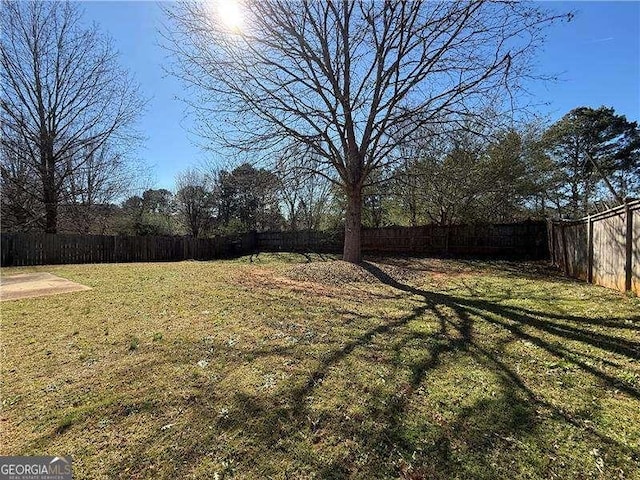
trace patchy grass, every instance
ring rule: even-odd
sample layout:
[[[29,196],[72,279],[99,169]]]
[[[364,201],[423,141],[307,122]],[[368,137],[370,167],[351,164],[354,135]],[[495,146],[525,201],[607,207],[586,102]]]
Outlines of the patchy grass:
[[[64,266],[2,270],[2,275],[28,271],[47,271],[92,287],[91,291],[2,303],[2,397],[0,454],[73,455],[76,478],[402,478],[409,479],[530,478],[640,478],[640,300],[605,289],[563,279],[539,264],[406,259],[367,262],[361,270],[333,259],[287,255],[264,255],[232,261]],[[349,283],[334,272],[347,269]]]

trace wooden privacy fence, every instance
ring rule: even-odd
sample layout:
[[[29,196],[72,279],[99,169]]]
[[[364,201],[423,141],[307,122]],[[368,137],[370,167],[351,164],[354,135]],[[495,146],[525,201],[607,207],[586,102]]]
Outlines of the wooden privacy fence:
[[[97,263],[166,261],[177,261],[190,259],[208,260],[242,254],[253,249],[255,245],[255,234],[198,239],[189,237],[115,236],[81,235],[69,234],[3,233],[0,238],[1,266],[22,266],[52,264]]]
[[[549,247],[553,263],[562,269],[566,275],[599,285],[624,291],[630,291],[640,294],[640,200],[630,200],[623,205],[601,213],[574,221],[550,221]]]
[[[545,222],[520,222],[522,223],[495,224],[459,225],[445,226],[431,225],[415,227],[389,227],[374,229],[364,229],[362,237],[362,250],[369,253],[385,253],[453,255],[490,255],[525,256],[533,258],[548,258],[547,241],[547,228]]]
[[[52,264],[129,262],[197,260],[208,260],[260,251],[308,251],[322,253],[341,253],[344,240],[344,232],[331,231],[327,232],[304,231],[300,232],[272,232],[250,233],[244,235],[196,239],[188,237],[141,237],[22,233],[3,233],[0,240],[1,266],[20,266]],[[515,224],[403,227],[391,227],[362,230],[362,252],[373,254],[382,254],[491,255],[513,255],[547,259],[546,222],[525,222]]]
[[[307,251],[322,253],[337,253],[342,250],[344,238],[344,231],[311,231],[277,232],[261,232],[256,234],[256,248],[261,251],[275,252],[280,251],[290,251],[294,252]]]
[[[545,222],[523,222],[521,223],[441,226],[432,225],[413,227],[388,227],[362,229],[362,251],[371,254],[390,254],[483,255],[506,255],[527,256],[533,258],[548,258],[547,237],[547,226]],[[345,234],[341,232],[266,232],[257,234],[257,249],[264,251],[298,251],[341,252]]]

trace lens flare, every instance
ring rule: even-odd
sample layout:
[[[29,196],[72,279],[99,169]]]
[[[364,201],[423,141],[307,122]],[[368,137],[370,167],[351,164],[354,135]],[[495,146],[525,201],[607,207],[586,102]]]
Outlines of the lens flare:
[[[217,0],[217,13],[222,23],[228,28],[232,30],[241,30],[243,23],[243,19],[242,10],[237,0]]]

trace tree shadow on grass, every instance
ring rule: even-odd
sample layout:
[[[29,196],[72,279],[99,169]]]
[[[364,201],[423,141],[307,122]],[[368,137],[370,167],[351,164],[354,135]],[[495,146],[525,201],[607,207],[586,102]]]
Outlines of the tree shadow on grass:
[[[207,398],[214,393],[203,389],[201,399],[194,407],[204,409],[193,417],[215,425],[215,430],[243,436],[245,444],[255,448],[261,453],[249,462],[259,464],[254,471],[264,477],[273,476],[287,478],[287,473],[278,469],[293,461],[290,478],[299,478],[304,464],[320,478],[345,478],[355,475],[364,478],[384,478],[399,474],[404,478],[446,478],[455,467],[452,458],[452,440],[457,434],[455,424],[439,435],[434,429],[433,449],[421,453],[429,458],[429,467],[414,467],[405,457],[415,451],[414,440],[406,437],[403,419],[412,397],[428,373],[439,366],[446,355],[465,354],[472,341],[472,326],[468,317],[462,317],[459,322],[453,322],[442,316],[438,318],[439,328],[430,333],[406,331],[407,324],[431,311],[435,305],[425,304],[403,317],[368,329],[322,357],[317,367],[301,381],[287,383],[275,393],[250,394],[238,391],[228,402],[230,411],[222,419],[205,407],[211,403]],[[310,408],[310,399],[323,385],[333,368],[352,355],[356,349],[367,348],[375,339],[380,337],[392,344],[391,350],[399,352],[418,340],[426,353],[408,364],[409,378],[394,395],[380,395],[381,404],[372,406],[356,421],[347,421],[340,410],[322,412],[320,416]],[[480,450],[485,443],[485,428],[493,425],[495,435],[508,435],[530,424],[532,413],[527,405],[509,393],[497,399],[485,400],[462,410],[455,420],[469,432],[465,440],[473,450]],[[180,451],[180,459],[174,458],[177,475],[187,476],[203,457],[203,444]],[[134,474],[142,476],[149,464],[133,459],[111,467],[118,476]],[[351,455],[323,459],[323,449],[329,451],[342,441],[350,442]],[[139,445],[136,449],[141,455],[158,449],[160,437],[149,437],[149,445]],[[211,436],[204,443],[217,441]],[[367,418],[377,418],[375,422],[368,422]],[[371,399],[378,399],[374,391]],[[483,468],[491,468],[487,462]]]
[[[362,474],[370,478],[398,475],[404,478],[448,478],[464,472],[468,475],[489,478],[508,476],[509,472],[496,467],[487,451],[497,448],[517,448],[518,439],[536,435],[538,409],[546,409],[566,424],[584,431],[622,455],[637,457],[638,453],[537,394],[493,351],[487,349],[474,339],[473,325],[476,318],[507,330],[516,339],[527,341],[595,376],[607,386],[624,392],[635,399],[640,399],[640,393],[634,385],[599,369],[578,353],[526,331],[525,327],[566,340],[594,347],[635,360],[638,356],[638,343],[632,341],[553,322],[562,318],[546,317],[544,312],[531,312],[482,300],[472,300],[420,290],[396,281],[374,265],[364,263],[364,268],[388,285],[421,297],[421,303],[409,315],[371,328],[321,359],[319,366],[308,374],[306,381],[283,388],[275,396],[239,394],[234,397],[232,415],[223,426],[232,432],[251,424],[249,435],[270,451],[282,450],[301,459],[306,456],[294,445],[282,439],[295,438],[298,443],[325,444],[327,434],[333,439],[351,439],[356,451],[369,452],[369,460],[359,464],[357,456],[323,461],[307,450],[307,459],[321,478],[342,478]],[[368,348],[378,336],[384,337],[398,351],[416,339],[422,343],[425,356],[409,364],[410,374],[408,383],[401,385],[396,395],[385,399],[384,406],[371,408],[366,416],[383,420],[379,424],[362,421],[362,428],[339,420],[340,412],[326,413],[324,418],[313,420],[310,405],[315,391],[321,388],[334,367],[344,361],[358,349]],[[460,409],[444,427],[432,428],[436,433],[427,449],[409,436],[404,425],[414,395],[430,372],[457,355],[470,355],[498,377],[501,388],[494,398],[483,398]],[[407,324],[427,314],[435,315],[440,328],[430,333],[406,333]],[[456,313],[453,317],[441,313],[442,305]],[[329,433],[320,434],[323,425],[331,425]],[[305,431],[311,438],[299,437]],[[415,461],[417,451],[421,460]]]
[[[621,390],[635,398],[640,400],[640,390],[631,384],[606,373],[573,356],[569,356],[565,347],[543,340],[540,336],[526,332],[523,327],[531,327],[540,332],[548,333],[565,340],[574,341],[593,346],[611,353],[623,355],[632,360],[640,360],[640,342],[587,330],[556,322],[565,319],[575,322],[590,322],[582,317],[554,315],[544,312],[528,310],[479,299],[470,299],[422,290],[399,282],[388,275],[375,265],[364,261],[362,266],[382,282],[397,289],[422,297],[428,305],[444,305],[453,309],[459,317],[468,318],[469,314],[473,314],[485,321],[504,328],[512,333],[515,337],[529,341],[557,357],[570,361],[587,372],[597,377],[610,386]],[[630,327],[617,320],[594,321],[594,323],[621,328]]]
[[[551,279],[555,282],[568,283],[580,283],[576,279],[564,276],[558,268],[550,265],[548,261],[534,260],[515,260],[507,258],[500,260],[489,259],[480,257],[476,258],[471,257],[453,259],[445,257],[440,258],[431,256],[425,257],[406,256],[380,257],[369,257],[374,264],[387,265],[412,271],[445,275],[449,277],[453,274],[467,274],[491,271],[501,274],[499,276],[535,280],[547,280]]]
[[[366,262],[362,266],[382,282],[410,295],[415,306],[407,315],[375,324],[370,317],[355,315],[366,325],[355,334],[330,344],[331,350],[315,358],[307,372],[283,381],[273,390],[254,391],[240,390],[224,399],[226,414],[219,415],[220,398],[213,381],[198,385],[197,399],[184,408],[190,413],[181,420],[182,437],[170,438],[171,430],[151,433],[132,448],[135,455],[108,467],[113,477],[145,478],[158,459],[173,465],[173,478],[192,477],[199,468],[210,475],[221,468],[216,464],[207,469],[206,462],[214,456],[235,462],[240,477],[311,478],[511,478],[517,475],[512,462],[531,462],[530,469],[539,477],[563,472],[537,462],[549,452],[553,441],[543,435],[541,412],[548,412],[562,433],[587,432],[585,443],[601,445],[610,456],[607,462],[624,464],[625,459],[639,460],[637,451],[539,393],[503,357],[502,352],[511,342],[524,341],[598,379],[605,387],[623,392],[632,399],[640,400],[640,392],[636,385],[599,367],[596,355],[581,352],[577,345],[600,350],[608,357],[638,361],[638,342],[581,327],[588,325],[626,327],[617,319],[584,319],[515,307],[481,299],[472,299],[422,290],[395,280],[375,265]],[[496,381],[495,391],[459,404],[449,403],[419,407],[432,392],[423,392],[430,379],[452,365],[471,361],[480,366]],[[233,361],[242,366],[262,356],[288,356],[303,363],[305,351],[289,346],[269,346],[241,353]],[[379,386],[355,382],[361,368],[403,372],[401,377]],[[475,329],[480,322],[509,333],[509,338],[503,338],[488,347]],[[423,331],[411,327],[413,322],[427,317],[434,321],[433,328]],[[356,401],[362,397],[364,410],[351,409],[348,401]],[[331,395],[338,396],[332,404],[319,406],[317,399],[331,400]]]
[[[508,461],[499,462],[495,458],[525,456],[532,445],[544,452],[549,447],[547,439],[539,438],[540,410],[546,411],[566,428],[587,432],[615,458],[638,458],[637,452],[534,391],[513,368],[500,358],[499,349],[512,341],[523,340],[599,379],[605,386],[619,390],[637,400],[640,394],[636,386],[601,369],[588,356],[570,348],[566,343],[584,345],[633,360],[638,360],[638,342],[580,328],[582,318],[528,310],[479,299],[470,299],[422,290],[396,281],[373,264],[366,263],[362,266],[386,284],[417,297],[417,305],[409,314],[368,328],[319,358],[315,368],[282,384],[273,392],[237,392],[227,400],[228,414],[222,418],[209,408],[216,393],[204,387],[192,417],[205,425],[208,421],[216,435],[204,435],[201,442],[182,449],[174,460],[177,475],[188,476],[202,462],[207,450],[219,450],[219,438],[242,438],[240,450],[231,449],[226,455],[238,454],[239,470],[264,477],[295,478],[310,476],[321,478],[383,478],[396,477],[409,479],[462,477],[471,478],[506,478],[514,474]],[[497,378],[498,388],[493,396],[484,396],[458,408],[443,420],[414,412],[414,400],[432,371],[469,357]],[[407,370],[406,379],[396,383],[392,392],[371,390],[356,392],[368,399],[366,411],[355,418],[345,418],[346,406],[340,398],[335,409],[318,409],[313,407],[315,397],[332,390],[330,384],[336,368],[373,349],[378,341],[385,344],[383,356],[369,367],[383,366]],[[475,337],[474,324],[481,321],[510,332],[512,338],[490,349]],[[413,331],[407,326],[427,315],[436,320],[436,328],[427,332]],[[144,476],[144,465],[126,464],[114,467],[119,476],[131,472]],[[290,349],[268,349],[252,351],[251,356],[292,353]],[[149,444],[138,446],[141,452],[157,450],[162,439],[150,437]],[[549,475],[551,467],[536,465],[538,474]],[[404,361],[406,351],[421,354]],[[597,322],[601,325],[618,325],[616,320]],[[336,394],[351,398],[348,392],[337,390]],[[548,341],[549,336],[557,338],[557,342]],[[192,429],[202,431],[194,422]]]

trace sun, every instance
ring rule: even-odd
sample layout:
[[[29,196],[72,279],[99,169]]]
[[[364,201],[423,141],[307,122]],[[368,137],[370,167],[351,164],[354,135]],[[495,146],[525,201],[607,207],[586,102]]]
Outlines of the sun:
[[[232,30],[240,30],[243,25],[243,19],[242,10],[237,0],[217,0],[217,14],[224,25]]]

